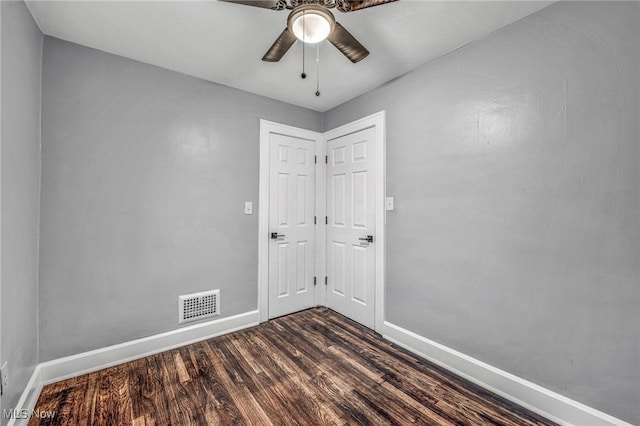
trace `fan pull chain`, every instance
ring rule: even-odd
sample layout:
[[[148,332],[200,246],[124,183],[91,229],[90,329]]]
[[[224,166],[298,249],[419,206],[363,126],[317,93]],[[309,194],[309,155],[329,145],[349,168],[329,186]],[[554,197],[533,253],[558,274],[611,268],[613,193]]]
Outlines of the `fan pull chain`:
[[[306,19],[305,12],[303,12],[303,16],[302,21],[303,25],[302,56],[302,71],[301,78],[304,79],[306,78],[305,67],[305,44],[306,46],[305,39],[306,34],[305,29],[305,25]]]
[[[316,96],[320,96],[319,86],[320,74],[320,69],[319,64],[320,60],[319,56],[320,48],[320,43],[317,44],[317,49],[316,62],[317,70],[316,74],[317,76],[316,89],[317,89],[315,93]]]
[[[302,46],[302,69],[301,78],[304,79],[308,76],[307,75],[305,72],[305,44],[303,41]]]

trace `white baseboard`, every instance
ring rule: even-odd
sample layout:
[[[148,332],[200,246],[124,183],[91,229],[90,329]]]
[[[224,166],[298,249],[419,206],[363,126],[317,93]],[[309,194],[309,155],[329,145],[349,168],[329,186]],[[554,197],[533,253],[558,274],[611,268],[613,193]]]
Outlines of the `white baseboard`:
[[[37,365],[34,370],[15,408],[15,414],[23,416],[28,416],[32,411],[35,406],[43,385],[40,381],[40,365]],[[11,418],[8,423],[8,426],[22,425],[26,425],[29,421],[28,417],[24,419],[18,418]],[[1,415],[5,416],[4,411]]]
[[[384,338],[472,382],[528,409],[562,425],[601,425],[631,426],[629,423],[611,416],[502,370],[447,347],[396,325],[385,321],[383,327],[382,334]]]
[[[480,361],[452,349],[388,322],[384,322],[382,333],[384,338],[448,370],[505,398],[563,425],[600,425],[631,426],[630,424]],[[32,412],[36,403],[43,385],[133,360],[171,349],[257,325],[260,319],[258,310],[187,327],[156,335],[42,363],[37,365],[16,407],[17,412]],[[25,426],[29,419],[11,419],[8,426]]]
[[[41,390],[44,385],[148,356],[161,352],[243,329],[259,324],[259,312],[257,310],[186,327],[155,335],[83,353],[65,357],[41,363],[37,365],[16,407],[17,412],[32,412],[39,396]],[[7,426],[20,426],[27,423],[29,419],[12,419]]]

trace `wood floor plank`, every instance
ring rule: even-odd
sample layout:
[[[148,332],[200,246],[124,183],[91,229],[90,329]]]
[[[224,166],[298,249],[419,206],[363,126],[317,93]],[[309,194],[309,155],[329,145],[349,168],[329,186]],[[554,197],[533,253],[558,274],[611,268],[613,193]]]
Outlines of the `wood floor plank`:
[[[361,350],[372,350],[368,354],[369,361],[378,369],[385,371],[385,381],[404,380],[396,385],[408,391],[412,388],[410,384],[413,379],[414,396],[418,399],[436,397],[441,410],[450,411],[449,405],[455,406],[456,416],[470,424],[482,423],[487,414],[494,418],[501,418],[500,424],[520,424],[521,418],[503,407],[505,400],[481,388],[449,373],[425,360],[420,360],[416,356],[396,347],[392,344],[376,337],[374,333],[353,321],[337,319],[333,315],[325,318],[316,318],[315,321],[323,320],[336,326],[329,328],[342,345],[350,347],[361,345]],[[482,415],[476,415],[480,405]],[[413,374],[417,370],[425,374]],[[429,392],[423,391],[429,385]],[[477,392],[468,392],[473,388]],[[464,399],[464,404],[459,403]]]
[[[329,352],[325,352],[324,358],[311,359],[307,359],[313,367],[307,370],[314,373],[308,382],[313,384],[316,397],[324,401],[328,401],[335,406],[334,410],[342,412],[342,423],[347,424],[353,421],[359,424],[381,424],[381,419],[376,416],[372,416],[366,412],[369,410],[354,396],[353,392],[355,387],[368,387],[376,384],[373,382],[363,382],[359,380],[359,376],[354,376],[350,374],[341,374],[337,375],[331,366],[336,364],[335,360],[329,356]],[[284,351],[287,345],[294,343],[279,342],[278,348]],[[308,357],[303,356],[299,358],[304,360]]]
[[[212,402],[213,407],[215,407],[218,424],[230,425],[231,424],[243,424],[242,415],[232,395],[234,385],[224,370],[222,362],[212,350],[208,342],[202,342],[197,344],[197,352],[201,386]]]
[[[223,381],[224,385],[231,390],[230,395],[234,407],[240,415],[239,419],[244,424],[258,425],[271,423],[269,417],[264,411],[263,406],[256,399],[256,395],[253,394],[243,378],[243,368],[241,364],[241,360],[233,356],[232,352],[229,351],[230,337],[225,336],[217,342],[207,342],[212,349],[225,361],[216,365],[215,370],[217,374]]]
[[[297,404],[299,413],[304,415],[307,424],[315,424],[319,421],[323,424],[340,424],[341,420],[340,412],[334,409],[334,405],[329,397],[319,392],[312,387],[308,386],[312,378],[308,373],[309,370],[302,369],[294,362],[286,357],[278,356],[278,352],[272,351],[264,351],[265,346],[258,346],[256,350],[246,354],[249,356],[257,358],[261,360],[269,360],[270,365],[277,365],[277,368],[280,372],[280,381],[287,394],[292,395],[296,395]],[[250,347],[249,345],[241,344],[240,347]],[[263,392],[269,392],[269,388],[261,390]]]
[[[316,308],[275,319],[255,327],[150,356],[120,365],[45,386],[37,402],[36,410],[56,413],[53,418],[31,418],[28,426],[61,425],[130,425],[134,426],[239,425],[425,425],[553,425],[553,423],[388,342],[372,331],[326,308]]]

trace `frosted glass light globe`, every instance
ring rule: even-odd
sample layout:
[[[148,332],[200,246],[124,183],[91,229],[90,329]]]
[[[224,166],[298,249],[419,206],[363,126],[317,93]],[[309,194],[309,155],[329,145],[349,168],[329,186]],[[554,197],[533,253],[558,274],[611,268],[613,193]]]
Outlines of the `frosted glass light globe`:
[[[322,15],[310,11],[301,15],[295,19],[292,25],[292,30],[295,36],[300,40],[307,43],[315,44],[327,38],[331,30],[331,26],[328,20]]]

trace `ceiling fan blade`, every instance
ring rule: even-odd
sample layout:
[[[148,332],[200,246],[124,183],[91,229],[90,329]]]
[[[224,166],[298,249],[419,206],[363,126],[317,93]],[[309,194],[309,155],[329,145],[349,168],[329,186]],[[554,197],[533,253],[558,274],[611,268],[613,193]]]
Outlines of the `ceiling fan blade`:
[[[337,9],[343,12],[348,12],[355,11],[388,3],[393,2],[398,0],[342,0],[338,2]]]
[[[350,60],[354,63],[357,63],[369,55],[369,51],[342,26],[336,21],[334,30],[327,39]]]
[[[238,4],[270,9],[277,10],[285,9],[286,3],[280,0],[220,0],[220,1]]]
[[[286,28],[265,54],[262,59],[263,61],[270,62],[278,62],[295,42],[297,39],[295,35]]]

